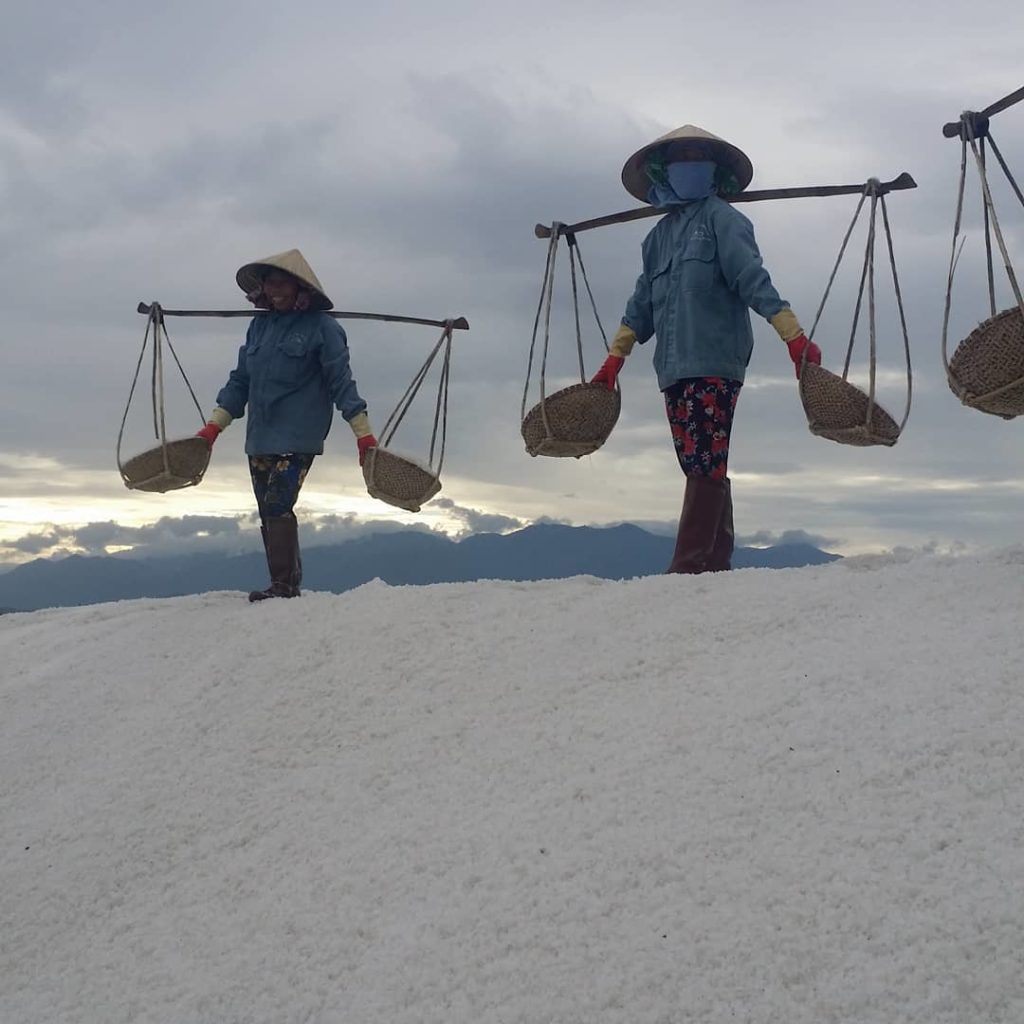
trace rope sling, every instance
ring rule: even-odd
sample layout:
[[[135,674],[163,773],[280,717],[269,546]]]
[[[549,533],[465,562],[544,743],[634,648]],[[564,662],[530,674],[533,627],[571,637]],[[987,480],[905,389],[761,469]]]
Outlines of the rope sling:
[[[118,468],[126,488],[159,493],[196,485],[202,480],[210,459],[210,449],[203,437],[190,437],[168,441],[166,425],[163,345],[170,351],[199,414],[200,427],[205,423],[205,417],[194,390],[175,351],[168,335],[162,309],[157,302],[149,307],[144,338],[117,439],[116,454]],[[123,461],[121,451],[128,416],[152,333],[151,399],[154,435],[159,445]]]
[[[379,446],[368,451],[363,466],[364,481],[371,496],[411,512],[418,512],[422,506],[441,490],[440,475],[444,460],[447,434],[447,421],[453,321],[447,320],[439,339],[388,418],[381,433]],[[433,364],[440,354],[441,362],[427,465],[422,465],[409,458],[390,451],[388,447],[427,377]],[[438,462],[434,465],[435,451]]]
[[[527,452],[532,456],[567,457],[579,458],[598,450],[608,438],[617,421],[621,407],[621,390],[617,387],[610,391],[604,383],[589,383],[585,376],[577,272],[577,264],[584,283],[596,324],[607,353],[608,344],[575,234],[558,230],[563,226],[557,221],[552,227],[539,300],[532,335],[521,408],[521,431]],[[546,375],[550,342],[551,315],[559,238],[565,235],[569,254],[572,301],[580,382],[548,395]],[[542,314],[544,323],[543,345],[538,373],[540,400],[527,414],[526,407],[534,365],[538,335]]]
[[[912,374],[909,337],[884,192],[878,179],[871,178],[866,184],[844,238],[808,336],[813,338],[855,227],[867,199],[871,200],[864,257],[848,347],[841,377],[805,360],[801,368],[799,391],[811,432],[827,439],[852,446],[895,445],[909,418],[912,396]],[[904,346],[906,371],[906,405],[902,420],[899,424],[876,400],[877,352],[875,266],[875,250],[877,235],[877,212],[880,207]],[[848,380],[854,346],[866,288],[867,293],[869,346],[868,389],[867,394]]]
[[[988,116],[965,111],[960,120],[961,162],[942,330],[942,356],[948,384],[953,392],[964,405],[1008,420],[1024,413],[1024,298],[1010,258],[993,200],[987,170],[987,149],[991,150],[1018,200],[1024,205],[1024,196],[991,133]],[[960,342],[952,358],[948,357],[948,337],[954,275],[966,239],[961,237],[969,147],[981,184],[988,292],[990,316]],[[994,233],[1016,305],[997,313],[992,241]]]

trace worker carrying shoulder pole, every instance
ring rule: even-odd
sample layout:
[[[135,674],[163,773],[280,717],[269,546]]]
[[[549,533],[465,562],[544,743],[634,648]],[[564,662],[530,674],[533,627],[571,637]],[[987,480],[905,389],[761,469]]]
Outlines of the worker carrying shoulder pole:
[[[788,303],[779,296],[762,262],[751,222],[720,196],[741,193],[754,177],[751,161],[739,148],[698,127],[686,125],[646,145],[628,159],[622,171],[622,183],[635,198],[667,211],[642,243],[642,270],[611,346],[609,356],[593,380],[612,387],[633,345],[657,337],[654,366],[665,403],[676,453],[687,483],[670,574],[729,570],[734,543],[731,490],[727,472],[730,435],[736,404],[753,348],[750,308],[769,321],[787,346],[798,377],[803,360],[821,364],[820,349],[808,340]]]

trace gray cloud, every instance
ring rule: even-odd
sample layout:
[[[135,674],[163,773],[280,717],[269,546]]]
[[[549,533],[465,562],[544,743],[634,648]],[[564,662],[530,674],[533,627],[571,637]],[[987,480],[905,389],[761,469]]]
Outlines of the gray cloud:
[[[482,512],[479,510],[460,506],[449,498],[436,498],[434,504],[448,512],[464,525],[459,535],[467,535],[481,533],[504,533],[523,528],[527,523],[517,518],[498,514]]]
[[[14,551],[30,555],[36,555],[58,549],[68,540],[73,540],[74,531],[65,529],[52,528],[47,531],[31,533],[7,542],[2,546]]]
[[[810,533],[804,530],[787,530],[775,533],[763,529],[752,534],[737,536],[737,543],[745,546],[764,547],[778,545],[805,544],[812,545],[824,550],[828,550],[843,543],[841,539]]]
[[[139,527],[131,527],[114,521],[94,522],[76,526],[48,525],[44,530],[31,532],[0,545],[9,549],[27,554],[60,553],[74,552],[92,555],[105,554],[112,548],[130,548],[135,553],[144,554],[177,553],[196,549],[241,550],[251,544],[251,538],[242,538],[242,523],[249,517],[187,515],[182,517],[161,517],[156,522]]]
[[[74,553],[101,555],[114,551],[126,557],[159,557],[206,551],[225,553],[248,551],[259,547],[258,514],[254,511],[235,515],[199,515],[163,516],[151,523],[136,528],[112,520],[72,526],[50,524],[0,543],[0,561],[5,552],[36,556],[47,556]],[[307,514],[302,516],[302,538],[305,547],[332,545],[374,534],[408,530],[432,531],[431,526],[355,515]],[[459,538],[479,533],[508,532],[529,525],[525,521],[458,505],[450,499],[438,498],[435,504],[462,526],[452,533]]]

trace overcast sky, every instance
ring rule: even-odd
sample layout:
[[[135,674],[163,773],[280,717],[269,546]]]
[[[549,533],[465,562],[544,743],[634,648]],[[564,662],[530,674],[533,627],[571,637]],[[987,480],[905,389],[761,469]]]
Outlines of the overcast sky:
[[[348,536],[380,519],[459,531],[507,528],[544,517],[575,523],[638,522],[667,528],[678,516],[682,487],[651,365],[652,344],[636,350],[623,371],[623,416],[604,450],[584,460],[532,459],[523,451],[518,416],[546,247],[532,235],[535,221],[574,221],[636,205],[618,181],[622,162],[638,147],[683,122],[698,124],[744,148],[755,165],[753,188],[855,182],[910,171],[921,187],[889,198],[914,360],[914,405],[905,433],[894,449],[842,447],[809,434],[784,346],[755,316],[755,355],[738,408],[730,462],[740,534],[766,540],[796,529],[846,552],[906,546],[1002,545],[1019,542],[1024,489],[1024,426],[964,409],[947,388],[940,355],[940,329],[960,148],[940,135],[942,125],[1023,85],[1024,10],[985,0],[970,5],[864,2],[835,15],[821,2],[732,3],[724,10],[686,3],[306,3],[43,3],[7,5],[0,45],[0,560],[133,546],[168,552],[203,543],[250,545],[252,503],[238,423],[220,439],[202,485],[164,497],[126,491],[117,472],[113,448],[145,327],[136,302],[155,298],[168,307],[243,307],[233,274],[241,263],[295,246],[301,248],[339,308],[440,317],[465,314],[473,329],[456,335],[444,491],[419,517],[405,516],[365,495],[350,432],[339,417],[307,484],[300,510],[321,538]],[[856,200],[842,197],[748,206],[768,270],[806,327],[811,323]],[[348,323],[355,375],[378,431],[436,338],[433,329]],[[580,237],[605,327],[613,330],[635,281],[647,222],[603,229]],[[169,320],[172,340],[206,411],[235,361],[243,321]],[[958,271],[952,344],[987,315],[977,181],[970,178],[968,240]],[[879,264],[881,400],[899,419],[906,393],[901,342],[883,256]],[[859,267],[850,255],[816,335],[831,369],[843,367]],[[551,377],[569,384],[575,356],[565,274],[558,276]],[[993,119],[993,133],[1018,175],[1024,176],[1023,103]],[[1024,212],[1004,186],[995,191],[1007,239],[1024,277]],[[184,388],[168,374],[170,433],[189,434],[201,424]],[[426,457],[426,398],[394,442],[398,450]],[[128,452],[148,447],[145,393],[130,416]],[[596,330],[587,325],[587,372],[595,372],[604,354]],[[853,362],[863,370],[868,340],[860,334]],[[1011,304],[1002,276],[999,308]]]

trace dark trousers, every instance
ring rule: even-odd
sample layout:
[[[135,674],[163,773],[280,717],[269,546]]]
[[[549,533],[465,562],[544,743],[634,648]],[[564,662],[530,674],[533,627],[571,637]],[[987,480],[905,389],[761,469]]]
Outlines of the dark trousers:
[[[730,438],[735,410],[742,384],[738,381],[716,377],[682,379],[663,391],[668,419],[679,464],[686,476],[700,476],[723,481],[727,475]]]
[[[249,466],[253,489],[261,520],[265,524],[268,518],[292,515],[301,487],[316,456],[308,454],[267,455],[249,456]]]

